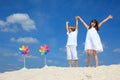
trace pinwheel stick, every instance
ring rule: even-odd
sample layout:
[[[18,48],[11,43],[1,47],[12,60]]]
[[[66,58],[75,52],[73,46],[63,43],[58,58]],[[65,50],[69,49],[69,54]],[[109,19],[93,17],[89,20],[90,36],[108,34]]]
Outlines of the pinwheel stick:
[[[46,59],[46,55],[44,55],[45,59],[44,57],[45,65],[46,66],[47,66]]]
[[[26,56],[24,54],[24,68],[26,68],[26,58],[25,60]]]

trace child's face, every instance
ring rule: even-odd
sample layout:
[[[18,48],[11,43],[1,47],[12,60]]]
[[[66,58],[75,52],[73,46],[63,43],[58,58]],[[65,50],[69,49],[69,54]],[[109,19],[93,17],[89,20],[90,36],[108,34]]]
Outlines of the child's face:
[[[69,32],[72,32],[71,28],[69,28]]]
[[[67,29],[69,29],[69,32],[74,32],[75,31],[75,27],[73,26],[71,26]]]
[[[95,27],[94,26],[97,24],[95,22],[91,22],[91,26]]]

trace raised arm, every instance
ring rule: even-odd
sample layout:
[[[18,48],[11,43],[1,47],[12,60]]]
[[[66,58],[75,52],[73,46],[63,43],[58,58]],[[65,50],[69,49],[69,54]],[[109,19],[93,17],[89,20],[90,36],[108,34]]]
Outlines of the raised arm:
[[[110,15],[98,24],[98,27],[101,27],[107,20],[112,19],[112,15]]]
[[[76,16],[76,30],[78,30],[78,18]]]
[[[66,28],[67,32],[69,32],[68,25],[68,23],[70,22],[66,21]]]
[[[76,16],[76,18],[77,18],[81,21],[84,26],[84,27],[88,29],[89,27],[85,22],[80,16]]]

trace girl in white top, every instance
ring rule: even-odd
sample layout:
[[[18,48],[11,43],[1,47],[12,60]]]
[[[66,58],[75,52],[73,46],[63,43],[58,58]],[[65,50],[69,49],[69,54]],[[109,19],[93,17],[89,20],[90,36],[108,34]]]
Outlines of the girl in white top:
[[[88,67],[90,67],[90,57],[92,53],[93,53],[96,66],[97,68],[98,64],[98,59],[97,54],[98,52],[102,52],[103,51],[103,47],[99,36],[98,32],[97,32],[103,23],[104,23],[108,20],[112,18],[112,16],[110,15],[98,24],[97,20],[95,20],[95,19],[91,21],[90,26],[87,25],[81,17],[77,16],[78,19],[79,17],[79,19],[83,24],[88,31],[87,32],[85,43],[85,50],[88,54],[88,58],[87,59],[88,63]]]
[[[76,47],[77,45],[77,41],[78,27],[78,20],[76,17],[76,26],[68,26],[68,22],[69,23],[67,20],[66,24],[66,28],[68,37],[66,46],[67,54],[67,58],[69,66],[70,67],[72,67],[72,60],[74,60],[76,68],[77,66],[78,68],[78,60]]]

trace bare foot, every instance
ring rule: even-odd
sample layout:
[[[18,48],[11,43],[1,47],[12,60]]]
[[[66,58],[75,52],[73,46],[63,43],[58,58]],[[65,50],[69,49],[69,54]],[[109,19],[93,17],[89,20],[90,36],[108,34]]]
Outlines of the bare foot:
[[[88,66],[88,68],[92,66],[88,65],[87,68]]]
[[[94,67],[97,68],[99,66],[97,65]]]

